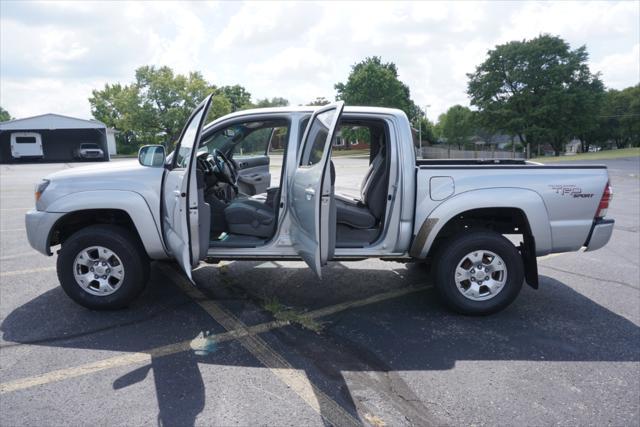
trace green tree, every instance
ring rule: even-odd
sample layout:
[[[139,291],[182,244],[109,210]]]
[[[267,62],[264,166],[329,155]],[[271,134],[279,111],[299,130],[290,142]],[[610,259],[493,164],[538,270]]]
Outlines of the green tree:
[[[139,106],[138,90],[134,85],[126,86],[117,83],[115,84],[106,84],[103,90],[93,90],[92,95],[89,99],[93,116],[107,125],[120,131],[116,136],[119,147],[118,151],[125,153],[134,152],[138,144],[138,139],[145,141],[144,125],[140,122],[142,115]],[[148,141],[150,143],[156,142],[154,134]]]
[[[444,139],[451,145],[456,145],[459,149],[463,149],[465,144],[468,143],[473,135],[476,124],[473,112],[468,108],[460,105],[456,105],[449,108],[446,113],[440,114],[438,121],[439,136]]]
[[[422,113],[411,99],[409,87],[399,80],[396,66],[393,62],[383,63],[380,57],[374,56],[352,66],[351,72],[346,83],[338,83],[334,86],[337,92],[336,98],[343,101],[349,105],[377,106],[402,109],[412,121]]]
[[[281,107],[288,106],[290,102],[286,99],[281,97],[274,97],[270,99],[266,98],[256,101],[255,106],[256,108],[277,107]]]
[[[328,100],[324,97],[316,97],[315,99],[307,104],[305,105],[314,106],[322,106],[330,104],[330,101]]]
[[[468,91],[472,104],[479,108],[482,122],[488,127],[518,136],[522,143],[529,143],[533,146],[549,141],[553,146],[556,154],[560,153],[571,136],[577,136],[585,130],[585,123],[596,121],[598,98],[603,89],[599,76],[590,72],[587,62],[588,56],[585,45],[572,51],[568,44],[558,36],[542,35],[531,40],[513,41],[496,47],[488,52],[488,58],[469,76]]]
[[[4,108],[0,106],[0,122],[8,121],[12,119],[12,118],[8,111],[4,109]]]
[[[617,148],[623,148],[629,145],[640,146],[640,83],[638,85],[621,90],[610,89],[605,94],[599,116],[598,127],[594,136],[597,138],[599,143],[613,142]]]
[[[176,74],[168,67],[156,68],[152,66],[144,66],[136,70],[136,79],[135,86],[138,91],[138,96],[145,128],[155,133],[163,139],[166,144],[171,144],[175,142],[191,112],[204,98],[215,90],[215,86],[211,85],[197,72],[192,72],[187,76]]]
[[[219,89],[218,93],[225,96],[229,100],[231,104],[231,111],[233,112],[244,109],[250,108],[252,107],[251,100],[251,94],[247,92],[245,88],[240,85],[234,85],[232,86],[224,86]]]
[[[215,86],[205,80],[199,72],[192,72],[187,75],[176,74],[168,67],[143,66],[136,70],[134,82],[130,85],[114,84],[106,84],[102,90],[93,90],[89,100],[93,116],[109,126],[119,130],[118,142],[125,147],[125,151],[133,151],[142,143],[163,143],[170,147],[175,142],[193,109],[208,95],[217,90]],[[216,91],[208,117],[211,120],[231,112],[232,106],[230,100]]]
[[[208,123],[218,118],[228,114],[232,112],[232,107],[231,103],[225,96],[220,94],[215,94],[212,98],[210,109],[207,118],[204,122]]]
[[[366,144],[370,144],[371,140],[371,136],[369,128],[360,126],[341,126],[340,129],[340,136],[345,143],[344,147],[346,150],[350,150],[353,143],[357,141],[358,143],[362,142]]]
[[[437,140],[436,134],[435,125],[425,117],[419,117],[416,121],[416,129],[420,131],[419,133],[419,137],[421,136],[423,143],[427,142],[431,144],[435,143]]]

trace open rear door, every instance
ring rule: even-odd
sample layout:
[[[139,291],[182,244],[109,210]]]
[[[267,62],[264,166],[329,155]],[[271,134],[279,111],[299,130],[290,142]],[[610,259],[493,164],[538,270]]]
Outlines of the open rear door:
[[[173,257],[191,280],[191,269],[199,262],[200,245],[208,245],[208,241],[200,242],[199,206],[196,159],[202,126],[209,110],[211,99],[211,94],[195,109],[185,126],[175,150],[171,163],[167,166],[162,189],[162,208],[163,233],[165,242]]]
[[[329,161],[332,141],[335,135],[338,121],[343,109],[344,102],[337,102],[317,110],[310,119],[303,138],[298,159],[298,165],[291,183],[289,201],[292,214],[291,239],[296,250],[317,276],[321,278],[321,268],[332,256],[335,244],[335,224],[330,223],[335,220],[335,206],[333,198],[333,186]]]

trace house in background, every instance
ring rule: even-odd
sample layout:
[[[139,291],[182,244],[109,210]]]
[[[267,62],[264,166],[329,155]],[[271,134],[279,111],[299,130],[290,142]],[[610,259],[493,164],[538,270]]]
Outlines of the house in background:
[[[51,113],[31,117],[12,120],[0,123],[0,163],[9,163],[20,160],[33,159],[51,162],[67,162],[79,160],[83,160],[80,150],[81,146],[95,155],[91,159],[108,161],[111,155],[116,154],[115,130],[107,128],[105,124],[96,120],[87,120]]]
[[[582,144],[580,140],[578,139],[573,139],[567,143],[565,147],[565,154],[569,155],[573,155],[581,152],[582,150]]]

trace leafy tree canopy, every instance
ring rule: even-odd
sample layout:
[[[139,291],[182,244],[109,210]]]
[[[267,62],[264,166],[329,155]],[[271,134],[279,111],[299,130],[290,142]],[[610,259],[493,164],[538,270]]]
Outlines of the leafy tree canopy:
[[[251,100],[251,95],[245,88],[240,85],[235,85],[231,86],[224,86],[219,89],[218,93],[226,97],[230,101],[231,105],[231,112],[246,109],[252,107]]]
[[[12,120],[11,116],[7,110],[0,106],[0,122]]]
[[[334,86],[337,92],[337,99],[342,100],[348,105],[378,106],[402,109],[411,120],[423,114],[410,97],[410,91],[408,86],[399,80],[396,66],[393,62],[383,63],[379,56],[369,57],[353,66],[346,83],[338,83]]]
[[[305,105],[314,106],[321,106],[330,104],[331,101],[328,100],[324,97],[316,97],[315,99],[307,104]]]
[[[455,145],[462,149],[465,143],[469,142],[474,133],[476,124],[474,114],[469,108],[459,105],[455,105],[439,116],[438,124],[439,136],[447,141],[447,143]]]
[[[259,100],[255,103],[255,107],[257,108],[274,107],[281,107],[288,106],[290,102],[286,99],[281,97],[274,97],[270,99],[266,98]]]
[[[136,146],[143,143],[163,143],[170,145],[175,142],[193,109],[208,95],[215,92],[208,120],[227,114],[232,111],[232,102],[197,72],[192,72],[187,75],[176,74],[168,67],[143,66],[136,70],[134,82],[130,85],[114,84],[106,84],[102,90],[94,90],[89,100],[93,116],[104,123],[121,131],[120,137],[122,142]]]
[[[534,145],[548,141],[552,144],[557,154],[561,151],[565,142],[596,120],[598,100],[604,90],[598,74],[591,74],[587,63],[588,57],[585,45],[571,51],[569,44],[559,37],[548,35],[542,35],[530,40],[512,41],[489,50],[487,59],[477,67],[475,73],[469,74],[468,91],[472,104],[479,108],[481,121],[487,127],[519,136],[520,140]]]
[[[591,135],[594,138],[589,142],[601,143],[605,143],[610,140],[620,149],[629,145],[640,146],[640,84],[639,84],[620,91],[621,90],[610,89],[605,94],[599,114],[598,126]]]

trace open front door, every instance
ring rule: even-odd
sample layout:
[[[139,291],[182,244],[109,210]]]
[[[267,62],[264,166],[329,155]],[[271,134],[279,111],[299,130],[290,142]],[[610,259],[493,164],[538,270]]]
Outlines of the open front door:
[[[200,232],[198,186],[196,163],[196,159],[202,126],[210,106],[211,94],[195,109],[184,128],[170,164],[166,166],[167,170],[164,177],[162,192],[163,233],[166,245],[174,258],[191,280],[191,268],[198,263],[201,252],[201,245],[208,245],[208,241],[201,242]]]
[[[332,141],[335,134],[338,121],[343,109],[344,102],[337,102],[318,110],[313,114],[305,131],[300,150],[298,164],[291,185],[289,200],[292,214],[291,239],[296,250],[317,276],[321,278],[321,268],[332,256],[335,244],[335,208],[330,166],[330,154]]]

